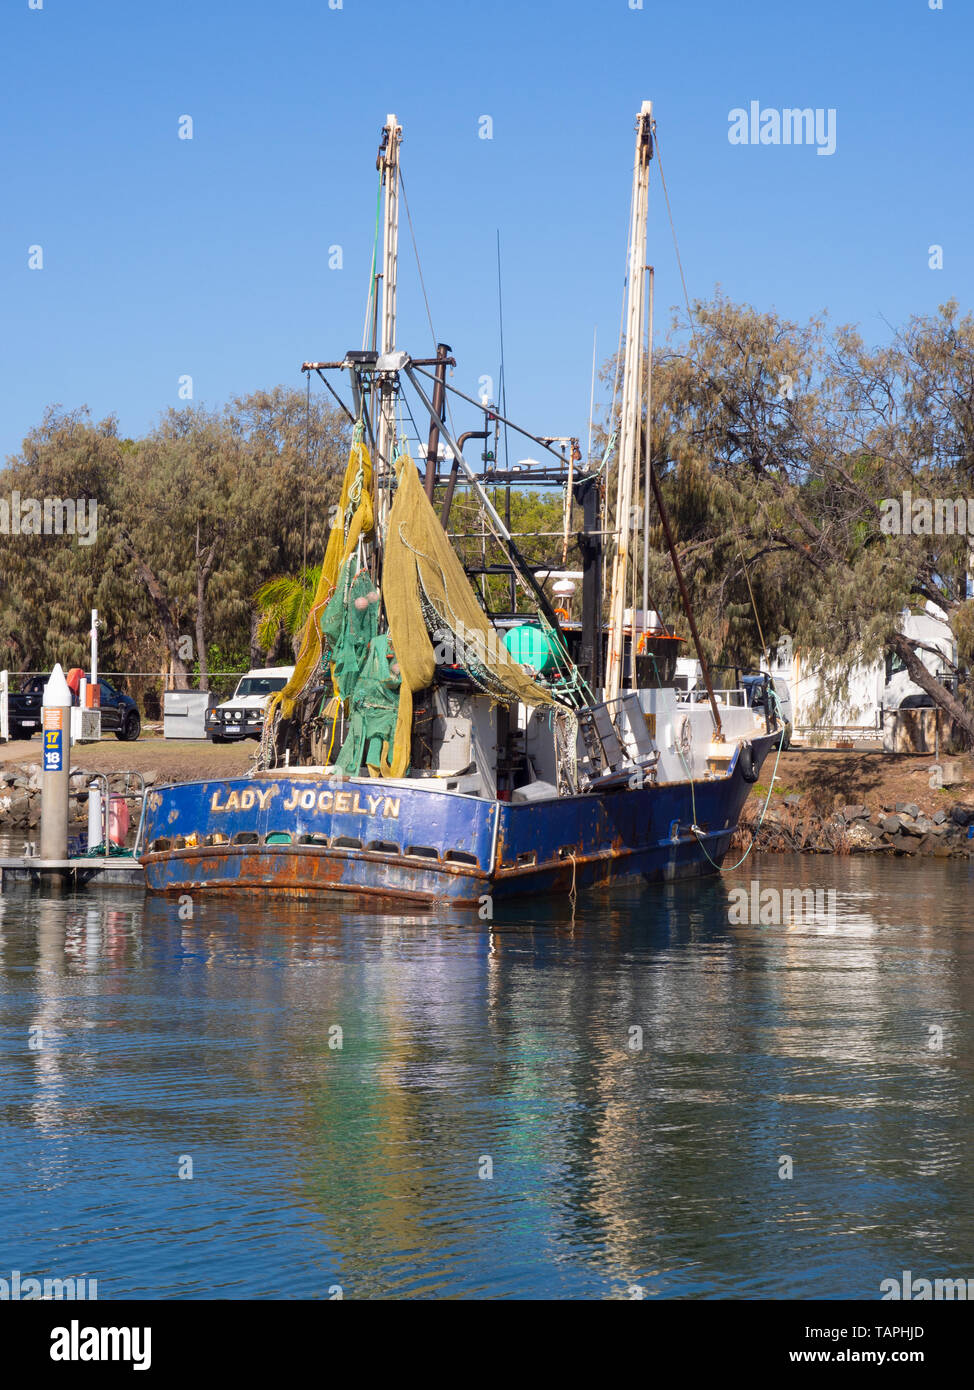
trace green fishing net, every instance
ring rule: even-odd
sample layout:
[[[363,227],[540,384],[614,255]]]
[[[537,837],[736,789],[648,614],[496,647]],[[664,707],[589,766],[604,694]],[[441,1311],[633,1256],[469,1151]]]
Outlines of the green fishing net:
[[[388,634],[378,634],[371,639],[349,703],[349,729],[337,760],[337,766],[350,775],[356,775],[364,763],[373,775],[388,775],[390,747],[394,739],[398,713],[401,676],[395,666],[395,656]]]
[[[357,775],[364,763],[374,775],[389,774],[389,749],[395,735],[401,680],[388,634],[378,634],[379,596],[367,571],[357,569],[356,556],[350,556],[341,569],[336,588],[322,615],[323,664],[331,664],[335,688],[341,699],[347,702],[348,730],[336,763],[346,774]]]
[[[368,571],[359,569],[354,554],[342,566],[334,592],[328,602],[321,619],[323,642],[322,665],[332,664],[335,689],[341,700],[352,698],[371,641],[378,631],[379,597]]]

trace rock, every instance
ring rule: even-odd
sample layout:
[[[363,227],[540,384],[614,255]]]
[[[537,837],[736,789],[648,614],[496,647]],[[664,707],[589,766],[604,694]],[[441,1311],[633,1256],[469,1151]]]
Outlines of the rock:
[[[147,787],[156,784],[159,779],[159,772],[155,769],[146,771],[143,775],[144,782]]]
[[[883,832],[881,827],[874,825],[870,822],[856,822],[850,829],[850,833],[855,832],[862,832],[874,841],[880,843],[883,839]]]
[[[899,814],[915,818],[919,815],[919,807],[914,803],[905,802],[901,803],[897,803],[894,810]]]
[[[943,808],[939,808],[933,815],[931,819],[936,825],[941,826],[948,820],[948,813]]]
[[[794,794],[788,794],[783,799],[783,804],[789,807],[796,808],[801,805],[801,799],[800,795]]]
[[[955,760],[945,760],[939,764],[932,764],[928,770],[931,774],[937,773],[937,784],[946,787],[961,785],[964,780],[960,762]]]
[[[894,850],[898,853],[908,854],[913,855],[918,853],[919,847],[919,841],[914,837],[904,834],[899,834],[889,837],[889,843]]]
[[[926,832],[920,828],[920,821],[904,814],[899,817],[902,831],[907,834],[918,837]]]
[[[880,824],[883,832],[889,835],[896,835],[901,831],[902,825],[901,818],[897,815],[889,815],[882,818]]]
[[[18,826],[26,824],[30,806],[30,797],[21,789],[9,789],[0,799],[0,824],[7,826]]]
[[[921,814],[916,820],[914,824],[914,833],[926,835],[939,829],[939,825],[926,816]]]
[[[850,825],[846,833],[846,841],[853,849],[861,851],[874,851],[884,847],[882,833],[879,828],[863,822],[858,821]]]
[[[963,827],[969,825],[974,818],[974,807],[961,803],[957,803],[951,808],[950,815],[952,820],[955,825]]]
[[[868,809],[865,805],[858,804],[854,805],[846,805],[842,807],[842,813],[847,822],[857,820],[867,820],[870,814]]]

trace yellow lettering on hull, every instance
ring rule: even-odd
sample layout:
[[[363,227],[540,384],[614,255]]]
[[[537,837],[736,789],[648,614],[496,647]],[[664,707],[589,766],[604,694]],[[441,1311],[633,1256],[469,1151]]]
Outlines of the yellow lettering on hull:
[[[280,808],[283,812],[312,811],[342,815],[350,814],[375,818],[398,818],[400,813],[400,798],[354,792],[324,790],[318,791],[312,787],[293,786]],[[261,811],[267,810],[273,797],[279,794],[280,788],[276,785],[269,787],[255,786],[229,792],[223,801],[219,788],[211,794],[210,809],[213,814],[252,810],[258,805]]]

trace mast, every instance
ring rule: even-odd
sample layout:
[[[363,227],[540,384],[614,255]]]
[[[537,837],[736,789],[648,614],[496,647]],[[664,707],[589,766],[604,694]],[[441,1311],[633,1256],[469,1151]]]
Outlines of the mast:
[[[625,353],[620,423],[615,528],[616,543],[613,557],[610,595],[608,652],[605,695],[609,700],[618,697],[621,683],[624,641],[624,615],[631,528],[631,512],[640,436],[640,377],[648,208],[649,166],[653,151],[652,130],[652,102],[644,101],[637,119],[629,254]]]
[[[377,162],[385,191],[383,237],[381,322],[378,349],[380,356],[395,351],[398,262],[399,190],[399,155],[402,131],[395,114],[389,114],[383,130]],[[388,511],[393,442],[395,437],[395,374],[386,374],[379,378],[379,404],[376,435],[376,486],[380,535],[385,523]]]

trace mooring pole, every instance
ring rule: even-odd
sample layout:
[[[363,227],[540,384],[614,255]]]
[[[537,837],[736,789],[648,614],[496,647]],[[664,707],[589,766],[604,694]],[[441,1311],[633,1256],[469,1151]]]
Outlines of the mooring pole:
[[[70,767],[70,722],[72,698],[61,665],[56,664],[44,690],[42,700],[42,773],[40,859],[46,861],[63,861],[67,859],[68,819]],[[43,886],[57,890],[64,886],[64,873],[53,872],[42,876]]]

